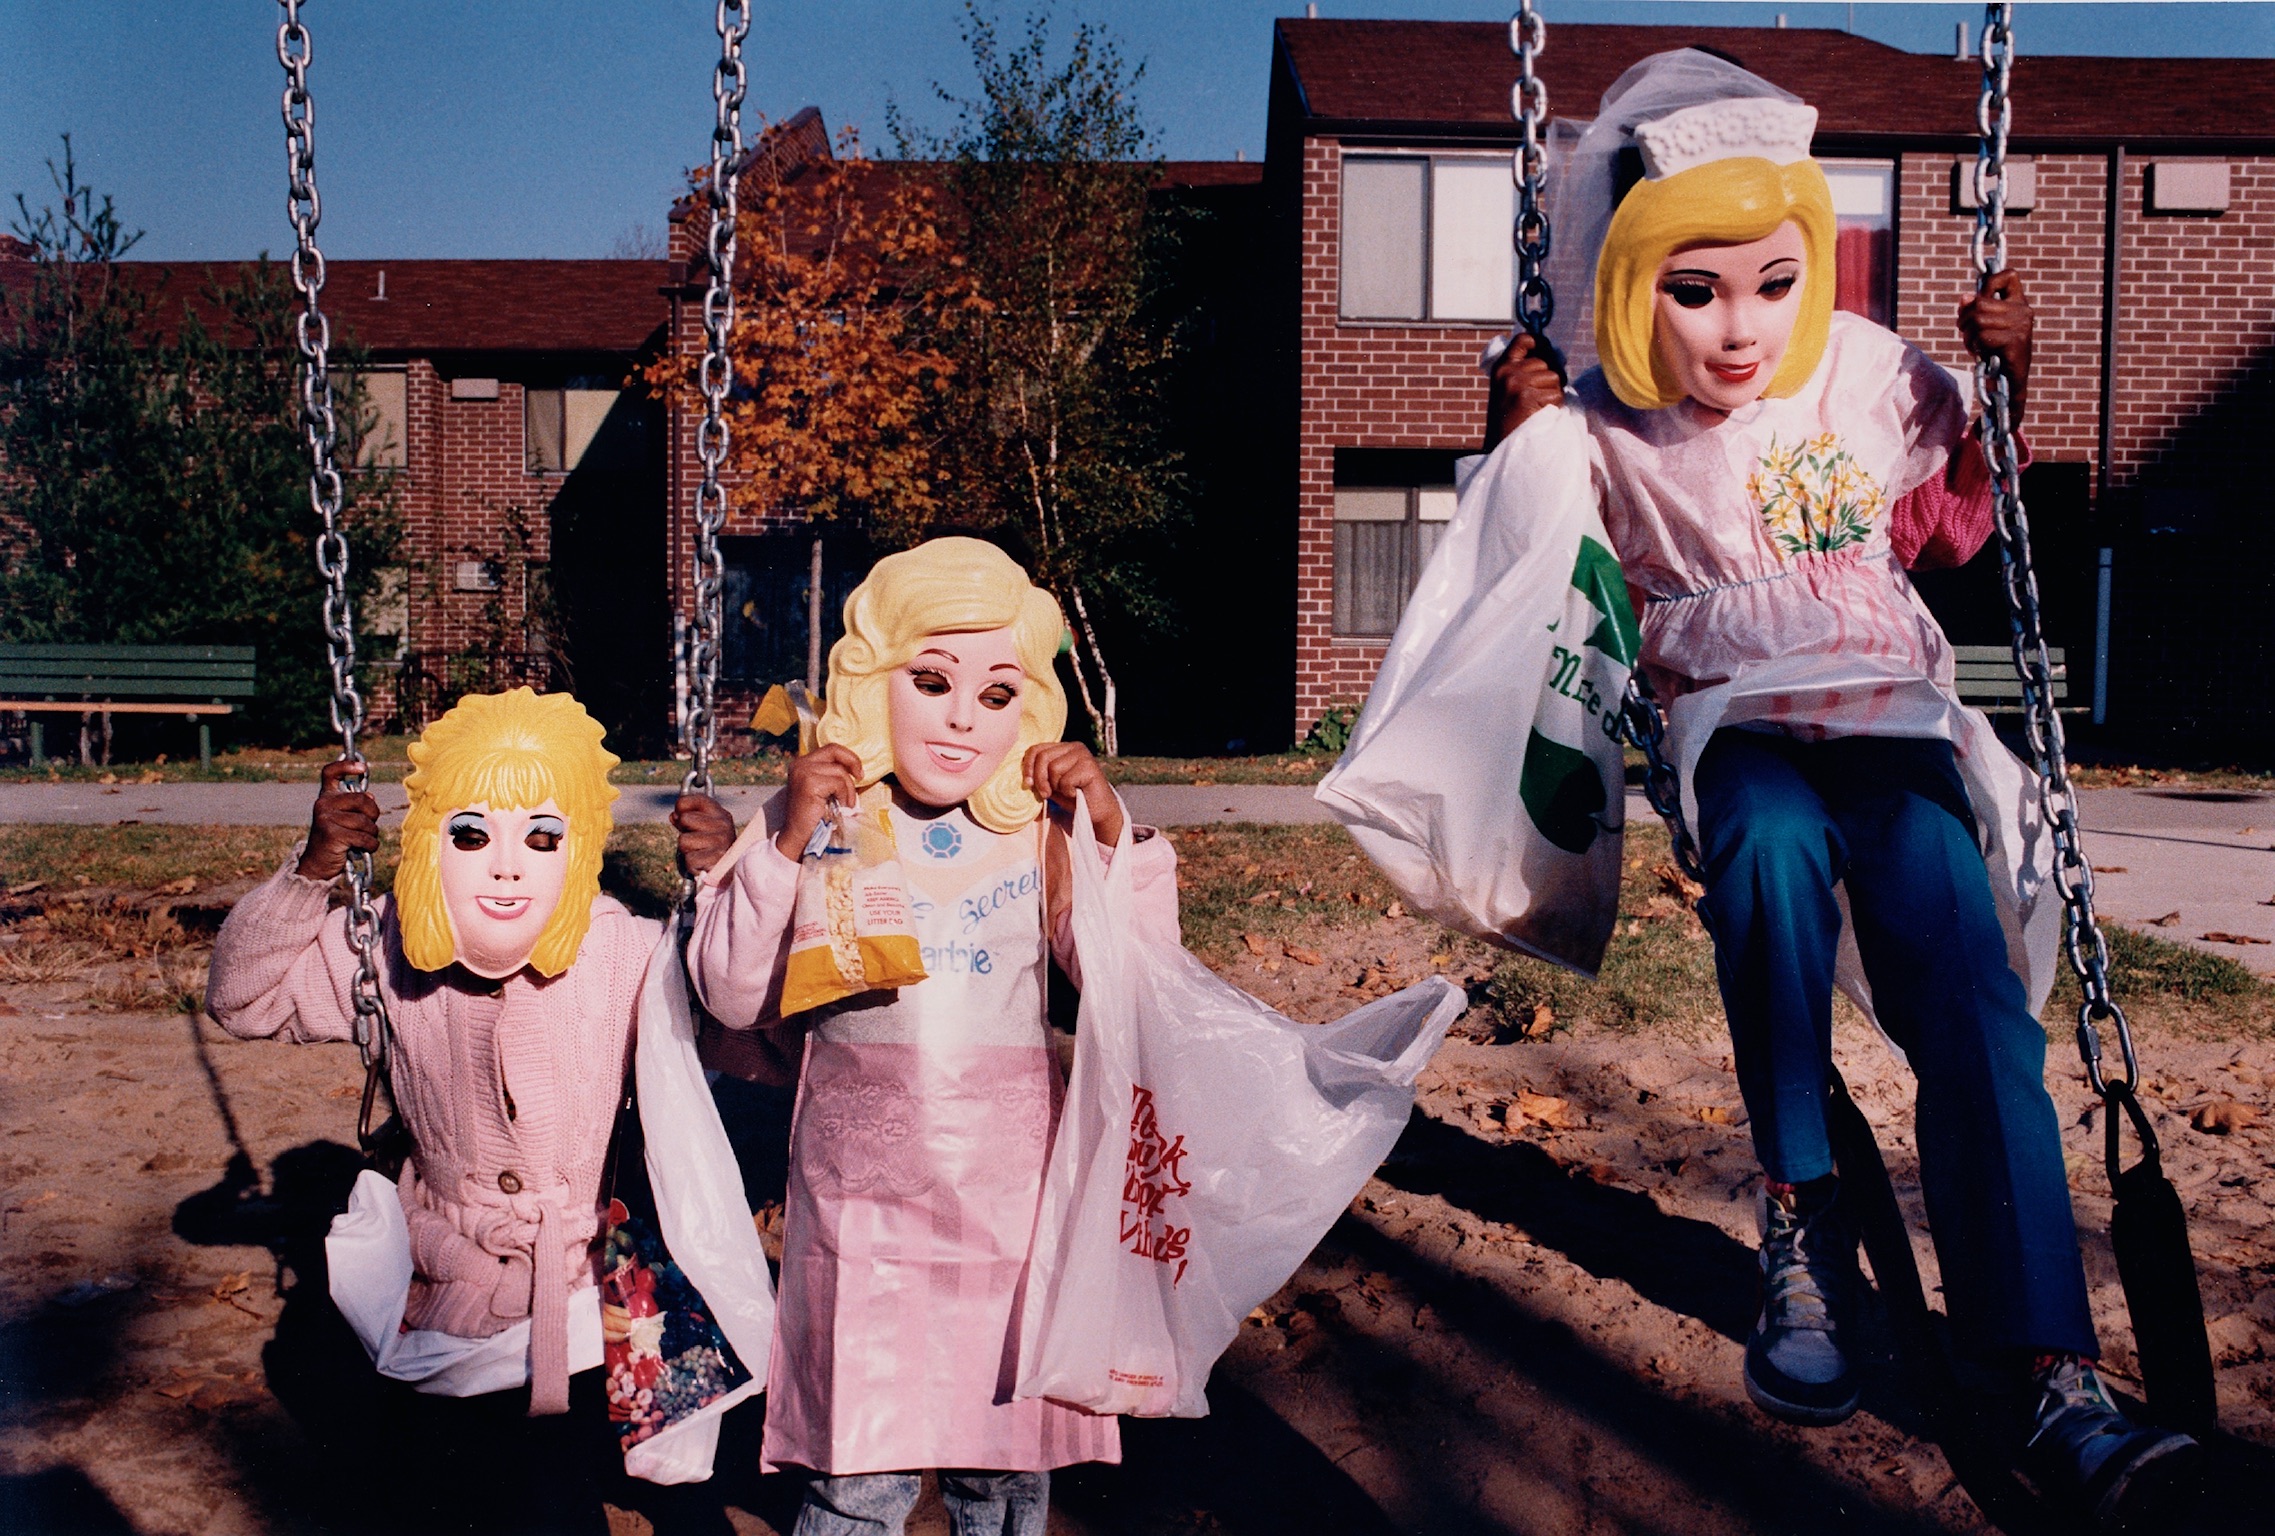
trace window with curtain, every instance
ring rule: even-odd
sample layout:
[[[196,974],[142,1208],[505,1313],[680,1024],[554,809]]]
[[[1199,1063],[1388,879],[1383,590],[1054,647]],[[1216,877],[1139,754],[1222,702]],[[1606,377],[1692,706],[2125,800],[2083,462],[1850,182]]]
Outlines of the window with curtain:
[[[525,468],[531,474],[567,474],[577,467],[621,394],[617,388],[601,387],[599,381],[574,380],[562,388],[524,387],[525,440]]]
[[[1395,629],[1410,595],[1454,512],[1456,496],[1449,486],[1343,486],[1335,491],[1332,625],[1335,636],[1357,638],[1388,637]]]
[[[1836,306],[1883,325],[1893,324],[1895,167],[1892,161],[1828,160],[1821,163],[1831,189],[1836,219]]]
[[[1340,314],[1345,318],[1498,322],[1512,315],[1513,259],[1511,241],[1513,190],[1505,156],[1352,155],[1343,159]]]

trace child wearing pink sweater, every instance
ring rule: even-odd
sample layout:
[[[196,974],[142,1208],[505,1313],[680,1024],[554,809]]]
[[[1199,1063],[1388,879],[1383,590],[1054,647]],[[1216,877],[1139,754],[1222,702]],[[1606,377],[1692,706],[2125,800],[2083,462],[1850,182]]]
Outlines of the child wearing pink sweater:
[[[528,1386],[469,1398],[422,1396],[397,1406],[417,1422],[406,1489],[431,1529],[607,1532],[598,1480],[620,1461],[606,1418],[592,1246],[601,1226],[603,1169],[632,1046],[636,999],[661,928],[597,892],[613,797],[600,727],[571,698],[520,691],[464,699],[411,748],[410,802],[395,896],[380,900],[381,986],[393,1032],[391,1093],[415,1146],[398,1182],[415,1268],[402,1326],[471,1341],[528,1326]],[[349,764],[327,767],[306,843],[286,866],[237,904],[216,939],[207,1007],[231,1034],[302,1042],[351,1040],[356,959],[332,891],[349,853],[378,847],[378,806],[370,795],[341,789]]]

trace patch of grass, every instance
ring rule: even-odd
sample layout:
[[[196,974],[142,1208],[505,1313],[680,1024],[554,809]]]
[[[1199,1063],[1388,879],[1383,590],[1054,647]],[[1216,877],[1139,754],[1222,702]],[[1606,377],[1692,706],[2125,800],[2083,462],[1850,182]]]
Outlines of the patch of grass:
[[[2068,768],[2072,784],[2081,789],[2122,788],[2170,788],[2275,793],[2275,773],[2230,765],[2182,769],[2125,764],[2081,764],[2072,762]]]
[[[44,881],[47,896],[82,886],[157,888],[189,877],[202,886],[271,873],[303,834],[296,828],[151,825],[138,826],[0,825],[0,889]]]
[[[1182,758],[1127,756],[1103,763],[1109,780],[1118,784],[1316,784],[1336,761],[1332,754],[1291,752],[1258,756]]]
[[[603,890],[619,899],[636,914],[660,919],[667,915],[680,894],[681,882],[676,862],[676,833],[664,823],[616,827],[610,838],[600,877]]]
[[[1204,959],[1225,962],[1241,949],[1244,932],[1282,939],[1293,936],[1307,917],[1322,917],[1332,926],[1372,927],[1398,895],[1341,827],[1323,824],[1283,825],[1232,824],[1171,829],[1179,860],[1179,902],[1185,944]]]
[[[2113,996],[2137,1031],[2161,1029],[2191,1038],[2242,1039],[2275,1036],[2275,987],[2230,958],[2105,922],[2104,931],[2110,953],[2109,975]],[[2051,1038],[2066,1042],[2072,1038],[2082,994],[2064,962],[2043,1017]],[[2114,1033],[2104,1028],[2105,1046],[2115,1051]]]
[[[1597,1028],[1625,1031],[1669,1027],[1688,1032],[1721,1027],[1722,1013],[1711,944],[1695,916],[1674,867],[1666,832],[1656,824],[1634,823],[1626,835],[1620,911],[1599,975],[1593,982],[1561,967],[1528,957],[1508,954],[1497,965],[1487,993],[1494,1007],[1516,1029],[1527,1032],[1542,1005],[1550,1009],[1546,1027]]]
[[[186,782],[318,782],[322,768],[338,755],[334,746],[307,749],[247,748],[217,754],[210,771],[194,760],[139,762],[84,767],[55,758],[38,770],[23,762],[0,766],[0,783],[61,782],[143,784]],[[789,756],[769,746],[748,756],[714,759],[714,780],[730,785],[783,783]],[[400,782],[410,770],[407,749],[411,736],[366,737],[360,744],[376,782]],[[677,783],[687,768],[683,761],[666,760],[626,760],[610,773],[616,784]]]
[[[142,826],[0,825],[0,891],[39,883],[39,890],[23,893],[61,910],[51,899],[85,887],[122,888],[158,892],[187,878],[197,884],[183,895],[212,885],[267,878],[304,835],[299,828],[153,825]],[[673,832],[664,824],[616,827],[601,872],[603,888],[645,915],[660,915],[677,896]],[[385,832],[375,864],[376,889],[390,890],[400,847],[393,829]]]

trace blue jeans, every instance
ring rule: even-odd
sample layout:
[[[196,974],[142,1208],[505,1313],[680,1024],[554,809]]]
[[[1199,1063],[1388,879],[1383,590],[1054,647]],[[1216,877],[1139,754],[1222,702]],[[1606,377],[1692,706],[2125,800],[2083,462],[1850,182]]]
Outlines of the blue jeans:
[[[2045,1035],[2012,968],[1953,749],[1945,741],[1858,737],[1806,743],[1764,733],[1724,729],[1709,741],[1694,775],[1708,888],[1704,909],[1757,1155],[1771,1180],[1799,1183],[1833,1172],[1825,1115],[1835,954],[1842,922],[1833,887],[1844,882],[1876,1017],[1915,1069],[1921,1178],[1954,1334],[1970,1351],[2096,1351],[2054,1108],[2044,1086]]]
[[[921,1473],[909,1471],[843,1475],[816,1474],[809,1485],[791,1536],[899,1536],[921,1492]],[[1044,1536],[1049,1498],[1049,1472],[994,1472],[943,1469],[937,1473],[953,1536]]]

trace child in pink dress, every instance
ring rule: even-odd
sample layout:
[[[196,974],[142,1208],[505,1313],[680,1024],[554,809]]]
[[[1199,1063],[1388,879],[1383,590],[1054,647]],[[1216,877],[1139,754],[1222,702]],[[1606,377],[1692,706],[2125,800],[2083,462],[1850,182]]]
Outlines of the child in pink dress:
[[[1046,812],[1084,795],[1104,849],[1119,837],[1124,812],[1087,749],[1058,740],[1067,709],[1053,669],[1064,628],[1056,602],[993,545],[951,537],[884,559],[846,602],[846,635],[833,650],[819,747],[794,762],[788,787],[722,863],[734,826],[722,807],[681,803],[682,855],[703,877],[688,964],[703,1003],[729,1029],[760,1031],[801,1059],[763,1461],[814,1472],[795,1536],[900,1531],[926,1468],[937,1469],[958,1530],[1041,1536],[1052,1467],[1120,1457],[1117,1422],[1042,1400],[1011,1400],[1020,1294],[1063,1085],[1044,1008],[1050,960],[1078,979],[1067,919],[1067,829]],[[779,1011],[802,853],[827,815],[884,783],[926,979],[783,1017]],[[1175,860],[1168,841],[1141,827],[1129,855],[1147,928],[1175,942]]]

